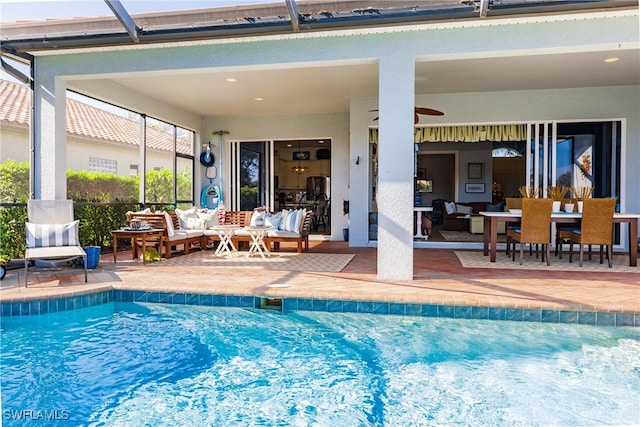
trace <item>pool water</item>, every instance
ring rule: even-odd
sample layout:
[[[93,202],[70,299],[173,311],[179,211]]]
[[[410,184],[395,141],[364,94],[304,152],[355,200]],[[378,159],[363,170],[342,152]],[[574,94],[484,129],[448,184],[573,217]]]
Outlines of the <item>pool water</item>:
[[[2,318],[1,367],[3,425],[213,426],[379,426],[469,425],[473,426],[626,425],[640,423],[640,329],[573,325],[315,312],[277,312],[269,310],[128,303],[113,303],[86,309],[35,316]]]

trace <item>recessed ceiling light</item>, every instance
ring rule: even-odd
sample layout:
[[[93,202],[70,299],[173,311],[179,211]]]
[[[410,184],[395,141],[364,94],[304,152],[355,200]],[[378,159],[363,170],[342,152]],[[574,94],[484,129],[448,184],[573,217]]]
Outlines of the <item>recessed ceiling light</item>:
[[[324,144],[324,140],[319,140],[318,143],[320,144]]]
[[[258,101],[262,101],[265,99],[261,97],[255,97],[254,100]]]
[[[292,144],[288,143],[287,146],[288,147],[292,147]]]
[[[609,57],[611,58],[606,58],[604,61],[604,62],[609,63],[611,63],[619,61],[619,58],[617,57]]]
[[[225,80],[228,82],[232,83],[237,82],[237,79],[233,78],[226,78]]]

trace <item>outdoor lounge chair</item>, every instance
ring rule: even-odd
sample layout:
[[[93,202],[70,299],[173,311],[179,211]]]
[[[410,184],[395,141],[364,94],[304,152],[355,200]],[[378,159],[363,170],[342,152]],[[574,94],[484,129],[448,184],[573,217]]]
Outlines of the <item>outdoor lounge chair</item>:
[[[26,227],[25,274],[25,288],[28,284],[28,269],[31,261],[37,261],[55,263],[63,263],[82,258],[84,266],[85,282],[87,282],[87,256],[85,250],[80,246],[78,232],[79,221],[74,221],[73,212],[73,202],[69,200],[30,200],[27,204],[28,221]]]

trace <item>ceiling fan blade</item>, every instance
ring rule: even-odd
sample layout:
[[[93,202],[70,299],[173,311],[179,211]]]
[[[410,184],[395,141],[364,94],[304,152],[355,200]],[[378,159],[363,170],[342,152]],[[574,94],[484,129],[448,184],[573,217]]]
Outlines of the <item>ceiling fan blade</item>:
[[[436,116],[443,116],[444,114],[443,112],[434,109],[422,107],[415,107],[415,112],[418,114]]]
[[[417,124],[417,114],[436,116],[442,116],[445,114],[444,113],[438,110],[433,109],[424,107],[415,107],[414,110],[416,117],[415,123],[416,122]],[[376,112],[380,111],[376,109],[374,110],[369,110],[369,112]],[[372,120],[374,121],[378,120],[378,117],[376,117]]]

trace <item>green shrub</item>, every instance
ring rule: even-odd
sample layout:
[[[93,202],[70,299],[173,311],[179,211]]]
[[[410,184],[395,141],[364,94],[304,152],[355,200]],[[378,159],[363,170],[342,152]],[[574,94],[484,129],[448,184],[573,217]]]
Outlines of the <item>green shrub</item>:
[[[29,166],[27,162],[23,162],[19,163],[12,160],[8,160],[0,164],[0,202],[9,203],[27,202],[29,193]]]
[[[124,224],[127,211],[140,209],[140,205],[137,201],[139,192],[139,176],[123,177],[109,173],[68,170],[67,175],[67,198],[74,200],[74,217],[80,220],[79,238],[82,246],[100,246],[104,248],[112,248],[113,241],[111,231]],[[0,164],[0,203],[19,203],[15,205],[0,207],[0,258],[20,258],[24,256],[26,238],[25,233],[25,223],[27,219],[26,203],[29,193],[29,164],[9,160]],[[147,199],[156,203],[152,208],[164,210],[173,209],[173,171],[165,170],[149,171],[146,176]],[[188,194],[191,184],[191,171],[181,171],[178,176],[178,185],[182,193]]]
[[[27,220],[27,212],[26,205],[16,205],[18,206],[4,207],[0,207],[0,255],[10,259],[17,258],[23,258],[24,256],[26,238],[25,233],[25,224]]]

